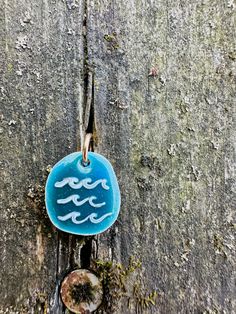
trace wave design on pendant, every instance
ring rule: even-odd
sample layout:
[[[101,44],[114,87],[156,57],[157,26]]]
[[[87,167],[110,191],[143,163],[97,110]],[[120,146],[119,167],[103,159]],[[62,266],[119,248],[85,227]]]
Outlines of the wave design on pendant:
[[[109,186],[107,184],[107,180],[105,179],[99,179],[92,183],[92,179],[91,178],[87,178],[80,180],[78,178],[74,177],[66,177],[68,178],[64,178],[62,181],[58,181],[55,183],[55,187],[60,188],[61,188],[68,184],[72,189],[79,189],[83,187],[87,189],[94,189],[97,185],[101,184],[102,188],[106,190],[109,190]]]
[[[102,216],[99,218],[97,218],[98,214],[96,213],[92,213],[83,219],[81,220],[77,220],[77,217],[81,216],[81,214],[82,213],[73,211],[74,212],[69,213],[64,216],[58,216],[57,218],[62,221],[65,221],[71,219],[74,224],[81,224],[87,221],[88,220],[90,220],[91,223],[97,224],[104,220],[106,218],[112,215],[112,213],[107,213]]]
[[[90,206],[95,207],[93,208],[98,208],[103,206],[107,203],[106,202],[98,203],[97,204],[92,201],[94,201],[98,198],[95,196],[91,196],[84,199],[80,201],[79,202],[80,196],[76,194],[73,195],[69,196],[66,198],[62,199],[58,199],[57,202],[59,204],[66,204],[72,201],[73,202],[75,206],[81,206],[87,202],[89,202]]]

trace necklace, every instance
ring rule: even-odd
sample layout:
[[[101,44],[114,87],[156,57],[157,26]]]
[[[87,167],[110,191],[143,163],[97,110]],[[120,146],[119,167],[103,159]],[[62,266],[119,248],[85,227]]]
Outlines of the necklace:
[[[56,163],[52,169],[47,179],[45,191],[45,199],[48,216],[55,227],[65,232],[73,234],[86,236],[99,234],[109,228],[116,220],[118,216],[120,208],[120,192],[118,182],[115,173],[111,164],[105,157],[97,153],[89,151],[90,142],[92,137],[92,133],[87,133],[84,140],[82,151],[69,154]]]

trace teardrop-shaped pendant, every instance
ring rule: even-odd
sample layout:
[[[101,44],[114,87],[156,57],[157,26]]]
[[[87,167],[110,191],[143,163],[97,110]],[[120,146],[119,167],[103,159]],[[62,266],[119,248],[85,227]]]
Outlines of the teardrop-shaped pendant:
[[[68,233],[87,236],[101,233],[110,227],[116,220],[118,216],[120,208],[120,193],[117,179],[112,166],[108,160],[103,156],[97,153],[89,152],[87,154],[88,161],[85,164],[82,152],[76,152],[66,156],[57,163],[52,169],[46,182],[45,197],[47,212],[52,223],[59,229]]]

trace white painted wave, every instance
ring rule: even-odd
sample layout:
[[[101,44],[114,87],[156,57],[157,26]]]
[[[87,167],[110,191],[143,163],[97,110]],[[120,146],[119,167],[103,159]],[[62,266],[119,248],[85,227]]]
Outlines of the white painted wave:
[[[55,187],[61,188],[68,184],[71,188],[75,189],[79,189],[83,187],[87,189],[92,189],[96,187],[97,185],[101,184],[102,188],[108,191],[109,187],[107,184],[107,180],[105,179],[99,179],[92,183],[92,179],[90,178],[86,178],[79,181],[79,179],[75,177],[68,177],[66,178],[65,178],[61,181],[59,181],[55,183]]]
[[[88,220],[90,220],[91,223],[97,224],[101,222],[106,218],[112,215],[112,213],[109,213],[105,214],[99,218],[97,218],[98,214],[96,213],[92,213],[85,218],[81,220],[77,220],[77,217],[81,216],[81,214],[82,213],[73,211],[74,212],[69,213],[64,216],[58,216],[57,218],[62,221],[65,221],[71,219],[74,224],[81,224],[87,221]]]
[[[66,204],[72,201],[76,206],[81,206],[87,202],[89,202],[90,206],[97,208],[104,206],[106,203],[104,202],[95,204],[93,201],[94,201],[98,198],[95,196],[91,196],[84,199],[80,201],[79,200],[80,196],[76,194],[69,196],[66,198],[62,199],[58,199],[57,202],[59,204]]]

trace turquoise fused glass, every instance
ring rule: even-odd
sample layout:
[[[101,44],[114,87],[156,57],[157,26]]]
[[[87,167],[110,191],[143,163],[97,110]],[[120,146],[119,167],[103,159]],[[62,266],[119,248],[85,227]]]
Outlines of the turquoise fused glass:
[[[81,152],[76,152],[66,156],[57,163],[52,169],[49,175],[46,183],[45,196],[46,206],[48,215],[52,223],[59,229],[68,233],[87,236],[101,233],[110,227],[116,220],[118,216],[120,208],[120,192],[116,176],[112,166],[108,160],[100,154],[92,152],[87,153],[89,162],[86,166],[83,164]]]

